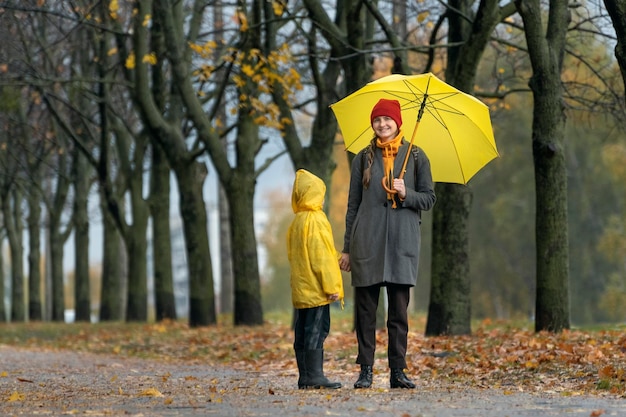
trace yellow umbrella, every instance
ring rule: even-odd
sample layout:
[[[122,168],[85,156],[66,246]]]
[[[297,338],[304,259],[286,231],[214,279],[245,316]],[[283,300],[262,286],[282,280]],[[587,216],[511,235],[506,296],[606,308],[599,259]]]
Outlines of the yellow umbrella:
[[[331,105],[342,133],[347,150],[356,154],[368,144],[374,136],[370,121],[370,112],[380,98],[399,100],[401,108],[403,124],[401,130],[410,136],[411,142],[422,148],[430,160],[433,180],[439,182],[466,184],[477,172],[498,155],[492,128],[488,107],[476,98],[457,89],[441,80],[431,73],[410,76],[395,74],[383,77],[371,82],[348,96]]]

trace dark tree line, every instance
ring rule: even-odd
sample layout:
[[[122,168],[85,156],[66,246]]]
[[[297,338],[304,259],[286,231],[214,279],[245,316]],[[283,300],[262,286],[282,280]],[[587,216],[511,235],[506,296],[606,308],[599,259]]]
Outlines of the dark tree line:
[[[192,327],[215,324],[218,314],[208,230],[205,185],[211,172],[219,178],[223,230],[221,264],[233,266],[222,270],[221,288],[232,288],[234,324],[262,324],[263,316],[253,204],[258,177],[282,152],[260,161],[259,155],[268,143],[278,144],[289,156],[295,168],[307,168],[329,182],[336,164],[331,157],[338,127],[328,105],[368,82],[374,74],[372,63],[381,57],[394,63],[390,71],[406,73],[435,72],[460,89],[474,95],[493,89],[492,99],[501,95],[497,78],[486,83],[482,92],[476,90],[480,71],[498,71],[495,65],[484,60],[507,47],[525,55],[532,71],[524,77],[534,97],[533,129],[527,134],[533,147],[535,168],[537,269],[537,329],[559,331],[569,327],[569,289],[564,98],[572,95],[562,77],[568,31],[590,28],[572,18],[573,11],[566,1],[552,1],[543,9],[539,1],[502,3],[494,0],[411,3],[354,1],[285,3],[254,0],[237,2],[237,7],[219,2],[140,0],[132,3],[88,0],[39,4],[34,1],[0,1],[3,45],[0,50],[2,111],[3,176],[0,185],[4,236],[10,247],[11,321],[30,319],[64,320],[63,247],[73,233],[75,256],[74,301],[78,320],[90,320],[89,202],[96,197],[104,227],[99,320],[148,320],[148,235],[152,235],[157,319],[175,318],[170,225],[170,178],[175,178],[184,239],[189,291],[189,322]],[[469,245],[468,235],[472,195],[470,187],[437,183],[438,203],[433,215],[431,285],[427,334],[466,334],[471,332]],[[614,28],[596,25],[597,35],[617,38],[616,56],[623,68],[623,6],[606,1]],[[45,230],[49,281],[40,274],[37,237]],[[24,226],[30,235],[28,274],[22,268]],[[506,34],[505,27],[526,35],[523,40]],[[589,14],[590,23],[600,19],[600,14]],[[300,126],[303,119],[310,120],[310,127]]]

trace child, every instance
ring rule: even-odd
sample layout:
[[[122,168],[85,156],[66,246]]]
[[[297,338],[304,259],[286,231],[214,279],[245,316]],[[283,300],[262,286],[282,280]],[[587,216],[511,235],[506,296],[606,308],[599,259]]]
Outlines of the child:
[[[294,346],[299,373],[298,389],[319,388],[341,389],[341,383],[329,381],[323,374],[323,345],[330,329],[330,303],[339,300],[342,306],[344,297],[342,277],[338,261],[339,254],[335,248],[331,226],[322,208],[325,196],[326,187],[322,179],[303,169],[296,171],[292,194],[292,206],[295,216],[287,232],[287,251],[291,269],[292,302],[295,309]]]

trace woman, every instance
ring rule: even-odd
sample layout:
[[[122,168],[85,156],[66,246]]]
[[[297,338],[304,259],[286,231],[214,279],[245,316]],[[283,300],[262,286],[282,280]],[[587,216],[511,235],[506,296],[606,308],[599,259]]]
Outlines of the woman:
[[[401,130],[402,122],[400,106],[397,100],[382,99],[373,107],[370,117],[375,136],[369,145],[355,157],[352,163],[344,245],[340,260],[340,269],[352,272],[352,284],[355,288],[356,330],[358,345],[357,363],[362,367],[354,388],[366,388],[371,387],[376,343],[376,313],[381,286],[386,288],[388,299],[388,360],[391,388],[415,388],[415,384],[405,375],[408,328],[408,309],[411,287],[415,286],[417,278],[420,244],[421,211],[432,209],[436,199],[433,187],[430,163],[424,152],[419,148],[409,149],[409,143],[405,141]],[[407,152],[412,152],[414,156],[407,159],[406,174],[403,179],[398,179]]]

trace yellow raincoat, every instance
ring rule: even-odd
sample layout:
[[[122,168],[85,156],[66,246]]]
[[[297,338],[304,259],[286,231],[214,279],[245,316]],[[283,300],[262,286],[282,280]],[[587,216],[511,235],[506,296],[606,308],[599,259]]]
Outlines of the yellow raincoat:
[[[301,169],[296,172],[292,194],[292,206],[295,216],[287,232],[287,253],[291,268],[291,278],[292,300],[294,308],[299,309],[323,306],[330,303],[328,296],[332,294],[339,294],[339,299],[343,308],[344,295],[342,277],[338,262],[339,254],[335,247],[330,223],[322,208],[325,196],[326,186],[322,180],[308,171]]]

